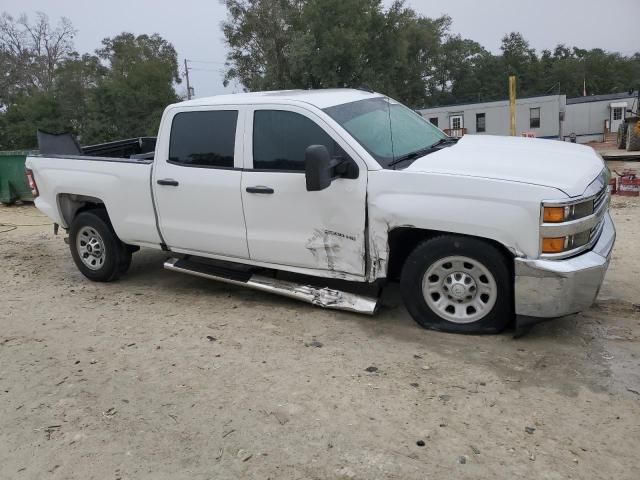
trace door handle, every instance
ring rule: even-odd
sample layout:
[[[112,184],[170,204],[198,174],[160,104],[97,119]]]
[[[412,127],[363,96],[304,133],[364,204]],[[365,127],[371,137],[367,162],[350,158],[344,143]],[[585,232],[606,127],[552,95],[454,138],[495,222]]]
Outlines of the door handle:
[[[255,186],[251,187],[247,187],[246,190],[248,193],[265,194],[272,194],[274,193],[274,189],[269,187],[263,186]]]
[[[157,179],[157,184],[167,186],[178,186],[179,184],[179,182],[173,179],[159,179],[158,181]]]

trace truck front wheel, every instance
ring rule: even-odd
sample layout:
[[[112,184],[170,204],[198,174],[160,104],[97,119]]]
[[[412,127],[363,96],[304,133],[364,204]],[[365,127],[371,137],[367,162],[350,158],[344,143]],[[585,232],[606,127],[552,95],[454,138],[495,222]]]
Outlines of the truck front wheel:
[[[93,281],[106,282],[116,280],[119,276],[127,271],[131,262],[131,251],[120,241],[115,233],[105,210],[101,209],[96,209],[83,212],[76,216],[70,227],[69,236],[69,245],[74,262],[83,275]]]
[[[413,318],[423,327],[436,330],[461,333],[497,333],[506,327],[513,318],[512,296],[513,284],[505,256],[491,244],[478,239],[451,235],[442,235],[425,241],[417,246],[407,259],[403,267],[401,278],[401,287],[403,299],[407,309]]]

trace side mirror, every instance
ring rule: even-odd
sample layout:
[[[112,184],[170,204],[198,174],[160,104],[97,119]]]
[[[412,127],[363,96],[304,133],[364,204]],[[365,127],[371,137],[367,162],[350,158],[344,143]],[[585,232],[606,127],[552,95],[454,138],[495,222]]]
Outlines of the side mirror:
[[[307,191],[320,191],[329,187],[332,181],[331,160],[329,152],[325,145],[310,145],[305,151],[305,175]]]

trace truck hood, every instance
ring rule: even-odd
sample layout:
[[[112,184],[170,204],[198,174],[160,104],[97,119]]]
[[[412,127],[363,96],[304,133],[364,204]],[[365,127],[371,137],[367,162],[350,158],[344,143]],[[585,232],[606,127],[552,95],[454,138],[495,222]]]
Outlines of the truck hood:
[[[573,197],[582,194],[586,188],[601,172],[604,167],[604,162],[591,147],[565,142],[541,139],[479,135],[468,135],[461,138],[454,146],[446,148],[420,158],[412,163],[405,171],[472,176],[533,184],[556,188]]]

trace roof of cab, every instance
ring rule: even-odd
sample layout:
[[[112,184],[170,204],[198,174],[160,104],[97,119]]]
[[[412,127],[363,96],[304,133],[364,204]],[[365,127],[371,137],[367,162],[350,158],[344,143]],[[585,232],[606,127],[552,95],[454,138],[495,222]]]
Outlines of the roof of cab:
[[[379,94],[357,89],[320,89],[318,90],[291,90],[256,92],[221,95],[194,99],[175,104],[181,106],[205,106],[234,104],[238,105],[243,104],[258,104],[277,103],[280,101],[294,101],[307,103],[321,109],[327,108],[333,106],[371,98],[382,96]]]

